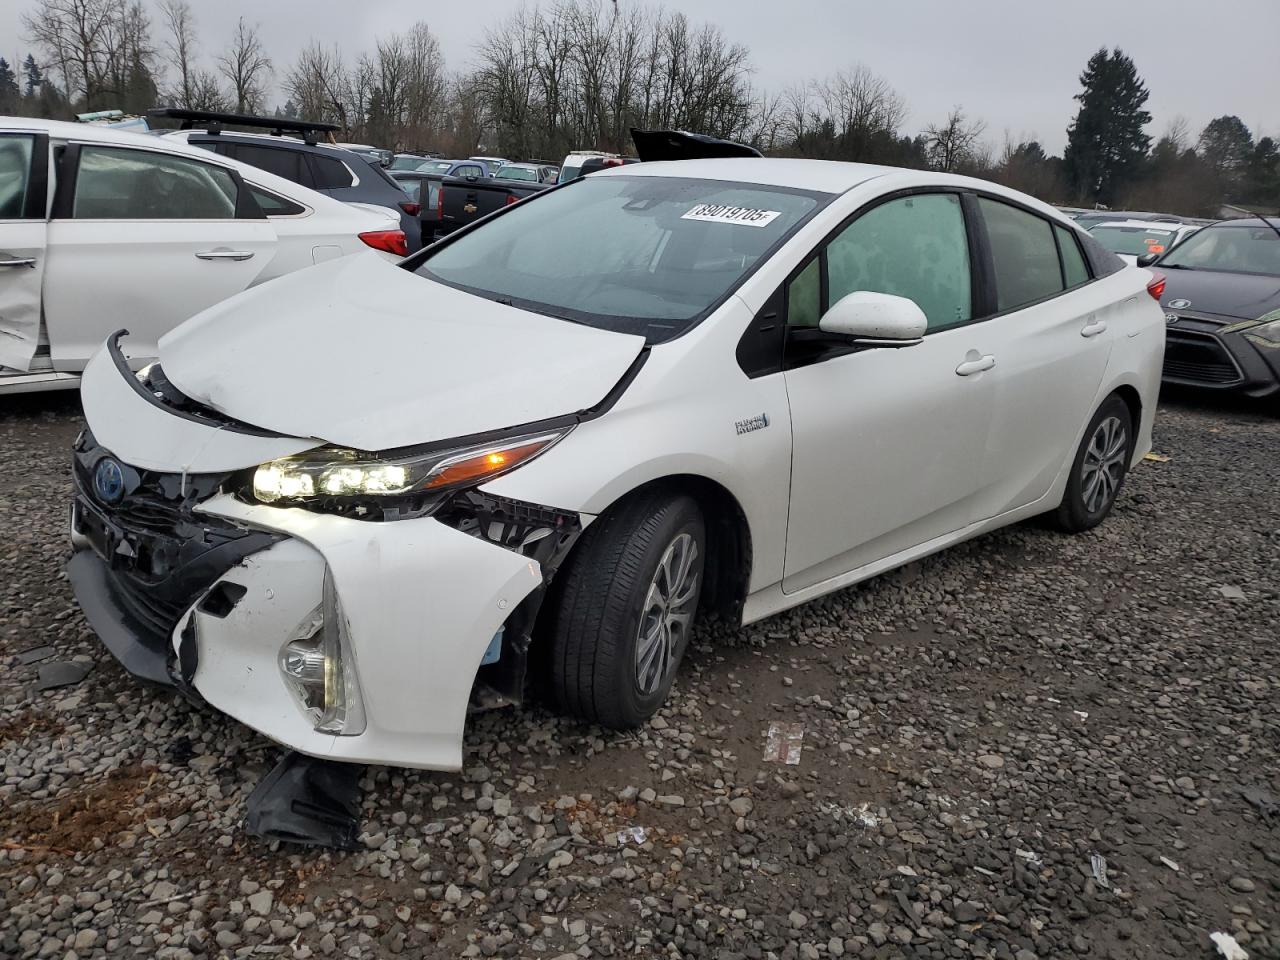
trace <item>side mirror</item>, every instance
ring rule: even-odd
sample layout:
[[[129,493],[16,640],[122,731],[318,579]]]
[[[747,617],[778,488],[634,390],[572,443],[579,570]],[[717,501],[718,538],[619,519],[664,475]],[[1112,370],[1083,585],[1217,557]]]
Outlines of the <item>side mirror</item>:
[[[836,302],[822,317],[819,323],[819,331],[853,339],[861,344],[873,346],[911,346],[921,342],[927,329],[927,318],[918,305],[908,298],[868,291],[854,291]]]
[[[1137,266],[1142,267],[1148,267],[1154,264],[1159,258],[1159,254],[1151,253],[1141,255],[1137,259]]]

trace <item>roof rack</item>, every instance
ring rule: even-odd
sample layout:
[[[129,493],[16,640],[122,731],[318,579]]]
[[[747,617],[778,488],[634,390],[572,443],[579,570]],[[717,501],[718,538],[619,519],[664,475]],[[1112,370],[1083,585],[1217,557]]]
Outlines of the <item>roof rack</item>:
[[[200,126],[211,134],[220,134],[224,126],[237,126],[270,130],[275,136],[283,136],[287,133],[300,134],[308,145],[315,145],[318,141],[317,134],[324,133],[329,134],[328,140],[333,141],[332,133],[340,129],[339,125],[330,123],[300,120],[281,117],[267,117],[247,114],[194,110],[179,108],[161,108],[148,110],[148,117],[181,121],[180,129],[187,130]]]

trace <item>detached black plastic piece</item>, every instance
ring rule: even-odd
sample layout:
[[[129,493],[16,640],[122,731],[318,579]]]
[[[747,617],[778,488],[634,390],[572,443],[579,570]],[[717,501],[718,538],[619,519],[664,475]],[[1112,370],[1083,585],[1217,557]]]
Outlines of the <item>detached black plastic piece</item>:
[[[359,782],[363,766],[320,759],[289,751],[256,787],[247,802],[246,831],[256,838],[345,850],[358,850],[359,819],[361,800]]]

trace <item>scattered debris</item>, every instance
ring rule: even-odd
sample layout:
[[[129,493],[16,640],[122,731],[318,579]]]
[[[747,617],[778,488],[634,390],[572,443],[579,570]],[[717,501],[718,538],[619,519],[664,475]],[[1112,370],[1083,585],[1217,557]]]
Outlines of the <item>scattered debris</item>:
[[[56,655],[57,649],[51,645],[44,645],[19,652],[17,656],[20,664],[25,666]]]
[[[346,850],[358,849],[359,820],[361,801],[359,781],[363,766],[319,759],[289,751],[254,789],[247,802],[246,830],[250,835],[264,839]]]
[[[1042,866],[1042,860],[1035,852],[1027,850],[1017,849],[1015,853],[1017,857],[1025,861],[1030,865],[1037,867]]]
[[[1218,587],[1220,594],[1226,599],[1239,600],[1246,599],[1246,595],[1240,587],[1232,585],[1222,585]]]
[[[1111,889],[1111,884],[1107,876],[1107,870],[1108,866],[1105,858],[1099,854],[1096,853],[1091,856],[1091,865],[1093,876],[1097,883],[1105,889]]]
[[[825,802],[819,805],[821,810],[831,815],[838,821],[847,820],[858,824],[865,829],[879,827],[880,819],[876,813],[870,809],[870,804],[865,802],[856,807],[851,805],[842,806],[833,802]]]
[[[1175,872],[1180,872],[1180,867],[1176,862],[1166,857],[1162,856],[1158,860],[1163,864]]]
[[[1227,960],[1249,960],[1249,954],[1239,944],[1233,935],[1223,932],[1215,932],[1210,935],[1210,939],[1216,946],[1221,956]]]
[[[1089,713],[1085,711],[1076,710],[1072,712],[1079,718],[1082,723],[1086,722],[1089,716]]]
[[[617,836],[618,844],[633,843],[637,845],[641,845],[646,842],[648,834],[646,829],[641,826],[631,826],[618,831]]]
[[[1280,816],[1280,806],[1271,794],[1264,789],[1257,787],[1249,787],[1240,789],[1240,794],[1249,804],[1255,808],[1263,819],[1268,821]]]
[[[67,661],[56,661],[51,663],[41,664],[38,669],[38,679],[34,689],[41,691],[79,684],[92,668],[92,664]]]
[[[763,758],[764,762],[779,762],[789,765],[796,765],[800,762],[802,743],[804,733],[803,726],[797,723],[782,723],[772,722],[768,728]]]
[[[1144,455],[1144,460],[1147,461],[1161,463],[1165,463],[1170,462],[1171,458],[1170,456],[1150,451]]]

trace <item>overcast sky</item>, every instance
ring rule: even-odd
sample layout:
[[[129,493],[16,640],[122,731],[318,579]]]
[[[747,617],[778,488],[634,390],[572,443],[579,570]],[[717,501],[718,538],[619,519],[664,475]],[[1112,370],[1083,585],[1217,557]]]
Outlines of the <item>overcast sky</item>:
[[[710,20],[751,50],[756,85],[774,89],[862,62],[884,77],[905,97],[909,110],[905,131],[914,134],[958,104],[987,123],[987,138],[998,145],[1007,130],[1016,139],[1036,137],[1053,153],[1062,150],[1080,74],[1090,54],[1102,45],[1122,47],[1134,60],[1150,91],[1151,133],[1156,138],[1178,114],[1187,117],[1194,135],[1215,115],[1238,114],[1256,134],[1280,135],[1280,82],[1276,81],[1275,49],[1280,33],[1280,0],[1164,0],[1149,3],[1108,0],[784,0],[687,0],[665,4],[696,20]],[[349,60],[379,37],[425,19],[439,38],[450,69],[468,66],[481,31],[520,5],[522,0],[494,0],[473,4],[394,0],[216,0],[194,0],[203,55],[211,58],[241,15],[258,24],[280,74],[311,37],[340,45]],[[19,13],[35,7],[35,0],[0,0],[0,55],[13,59],[27,54]]]

